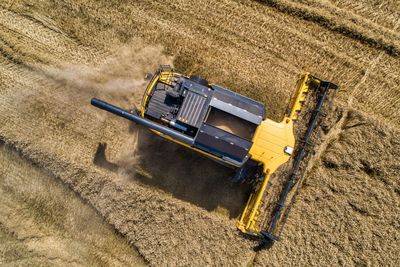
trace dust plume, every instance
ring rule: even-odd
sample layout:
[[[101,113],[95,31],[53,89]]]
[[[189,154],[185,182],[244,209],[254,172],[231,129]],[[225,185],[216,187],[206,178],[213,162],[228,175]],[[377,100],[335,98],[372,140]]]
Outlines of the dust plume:
[[[57,99],[62,99],[68,103],[75,103],[86,113],[94,113],[100,123],[112,116],[106,112],[95,108],[90,105],[90,98],[96,97],[126,109],[131,110],[140,107],[141,100],[148,83],[144,78],[147,73],[153,73],[158,68],[160,64],[168,64],[172,66],[173,58],[164,54],[162,46],[148,46],[139,40],[135,40],[129,44],[117,48],[111,53],[102,58],[96,60],[90,64],[64,64],[60,67],[46,67],[47,73],[51,78],[69,89],[58,93]],[[137,127],[130,127],[125,145],[121,151],[116,155],[117,159],[116,163],[108,161],[106,154],[107,143],[99,144],[98,150],[95,157],[95,161],[102,166],[117,171],[121,180],[126,180],[136,171],[137,163],[140,158],[137,151],[137,146],[139,141]],[[143,136],[140,141],[146,142]]]
[[[148,82],[144,80],[145,74],[154,72],[160,64],[168,64],[172,65],[173,58],[164,54],[162,46],[148,46],[137,40],[126,45],[116,48],[111,54],[106,54],[104,58],[97,58],[92,62],[88,64],[63,64],[59,67],[46,67],[47,73],[52,79],[69,87],[70,90],[65,90],[61,96],[74,103],[86,104],[90,102],[90,97],[98,97],[127,108],[131,108],[139,105],[142,96]]]

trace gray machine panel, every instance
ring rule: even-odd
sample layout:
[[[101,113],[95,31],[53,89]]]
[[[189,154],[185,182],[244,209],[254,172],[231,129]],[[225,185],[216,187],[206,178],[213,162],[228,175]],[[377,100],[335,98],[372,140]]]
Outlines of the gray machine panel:
[[[212,91],[211,89],[207,87],[194,82],[187,79],[182,82],[183,91],[182,95],[184,98],[182,105],[177,115],[177,120],[186,124],[192,126],[196,128],[200,128],[206,114],[208,105]]]
[[[232,104],[224,102],[214,97],[213,97],[210,103],[210,106],[217,108],[223,111],[236,116],[240,118],[248,121],[258,125],[262,122],[262,117],[253,113],[251,113],[246,110],[236,106],[233,106]]]
[[[234,92],[217,85],[212,85],[212,89],[214,89],[213,94],[213,98],[225,103],[229,104],[240,109],[247,111],[248,112],[243,114],[246,114],[250,113],[261,119],[257,119],[257,121],[262,121],[265,117],[265,106],[264,104]],[[253,116],[245,116],[247,117],[242,119],[250,119],[254,120]]]
[[[166,88],[169,86],[162,84],[158,83],[160,84],[157,84],[155,89],[151,97],[151,101],[149,101],[145,114],[149,116],[154,118],[159,119],[162,117],[165,117],[172,113],[173,111],[178,105],[177,99],[170,97],[167,93]]]
[[[187,91],[187,92],[182,105],[177,116],[177,120],[186,124],[197,128],[200,127],[201,122],[200,117],[201,116],[203,112],[202,112],[205,107],[205,105],[207,98],[195,92],[189,91]]]
[[[183,88],[193,92],[195,92],[199,94],[205,96],[203,97],[208,97],[211,93],[212,90],[206,86],[204,86],[193,81],[188,79],[185,79],[182,84],[182,86]]]
[[[194,146],[202,149],[219,156],[224,156],[233,159],[241,163],[245,158],[252,144],[252,142],[244,139],[232,134],[207,124],[203,123],[199,131],[196,136]]]

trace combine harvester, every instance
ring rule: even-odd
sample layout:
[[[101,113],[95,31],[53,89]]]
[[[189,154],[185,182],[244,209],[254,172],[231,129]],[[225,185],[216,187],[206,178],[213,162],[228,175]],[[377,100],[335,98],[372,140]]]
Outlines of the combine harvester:
[[[167,65],[162,65],[154,74],[148,76],[150,82],[143,97],[141,111],[131,112],[117,107],[95,98],[90,101],[92,105],[147,127],[160,136],[205,155],[223,164],[236,168],[236,173],[232,180],[239,182],[248,182],[252,184],[254,189],[237,223],[237,228],[245,234],[261,239],[261,247],[279,239],[276,232],[278,224],[284,224],[288,211],[286,203],[290,191],[301,178],[300,171],[301,163],[309,152],[312,134],[322,114],[322,108],[331,91],[338,88],[335,84],[320,79],[307,73],[299,80],[297,89],[292,99],[288,109],[281,122],[276,122],[265,117],[265,105],[215,84],[210,84],[204,79],[198,76],[186,76],[175,72]],[[295,156],[293,166],[273,213],[271,221],[266,225],[262,215],[270,177],[280,166],[288,161],[292,155]],[[304,137],[294,152],[295,144],[295,138],[293,130],[293,123],[298,119],[298,115],[309,93],[315,94],[316,106],[313,111]]]

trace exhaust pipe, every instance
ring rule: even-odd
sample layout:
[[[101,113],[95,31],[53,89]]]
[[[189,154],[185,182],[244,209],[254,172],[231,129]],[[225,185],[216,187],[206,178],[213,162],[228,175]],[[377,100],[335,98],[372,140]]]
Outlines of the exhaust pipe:
[[[194,139],[179,132],[162,125],[156,123],[152,121],[131,113],[129,111],[122,109],[118,107],[96,98],[91,98],[91,104],[96,107],[107,111],[116,115],[124,118],[139,124],[147,128],[154,130],[171,137],[179,141],[189,145],[194,145]]]

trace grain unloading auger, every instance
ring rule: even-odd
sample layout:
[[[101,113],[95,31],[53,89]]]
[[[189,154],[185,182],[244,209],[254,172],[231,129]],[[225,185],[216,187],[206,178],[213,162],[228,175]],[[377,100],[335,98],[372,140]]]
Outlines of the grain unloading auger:
[[[150,78],[150,82],[143,97],[141,110],[136,113],[125,110],[94,98],[90,102],[95,106],[142,125],[150,129],[155,133],[169,140],[189,148],[209,157],[223,164],[236,168],[236,173],[232,180],[239,182],[247,181],[254,185],[254,189],[237,223],[237,228],[243,233],[260,238],[264,242],[278,240],[275,232],[277,226],[286,214],[285,203],[298,175],[302,161],[307,153],[312,134],[322,113],[322,108],[331,90],[338,89],[335,84],[320,79],[307,73],[298,82],[297,89],[281,122],[276,122],[265,117],[265,105],[215,84],[211,84],[198,76],[186,76],[175,72],[167,65],[162,65]],[[262,218],[263,208],[270,177],[280,166],[287,162],[294,153],[295,143],[293,124],[302,108],[310,91],[315,92],[316,106],[313,112],[304,138],[296,148],[296,157],[291,171],[277,204],[270,224],[266,228]]]

